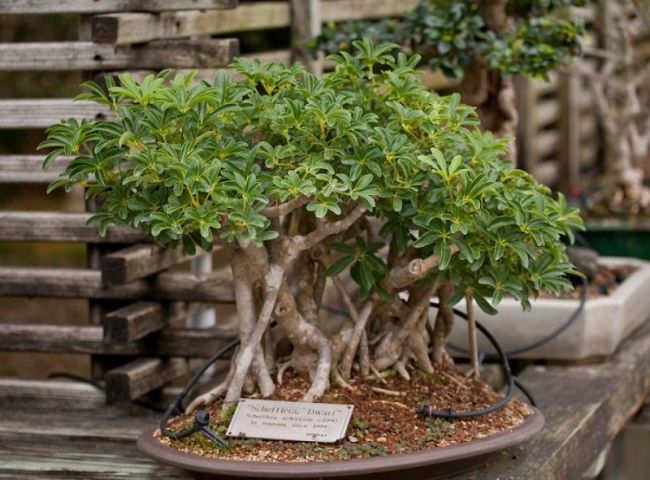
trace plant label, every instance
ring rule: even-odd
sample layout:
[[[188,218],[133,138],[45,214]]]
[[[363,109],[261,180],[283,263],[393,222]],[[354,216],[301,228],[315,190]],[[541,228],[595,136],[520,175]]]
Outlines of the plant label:
[[[344,437],[353,411],[353,405],[280,401],[249,399],[241,399],[238,405],[228,428],[227,435],[276,440],[305,441],[315,442],[332,443]]]

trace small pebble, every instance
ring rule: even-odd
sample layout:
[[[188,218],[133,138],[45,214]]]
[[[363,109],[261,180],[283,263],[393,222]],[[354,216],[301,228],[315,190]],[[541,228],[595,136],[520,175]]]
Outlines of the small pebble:
[[[386,437],[378,437],[376,440],[376,442],[381,443],[385,443],[387,441]]]
[[[348,438],[348,440],[352,443],[357,443],[358,441],[358,440],[355,436],[351,435]]]

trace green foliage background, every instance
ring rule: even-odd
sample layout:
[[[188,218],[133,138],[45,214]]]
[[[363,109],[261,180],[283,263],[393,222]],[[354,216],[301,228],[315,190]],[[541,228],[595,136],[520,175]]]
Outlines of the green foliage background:
[[[321,35],[310,42],[310,48],[314,51],[321,49],[329,54],[348,49],[353,41],[366,37],[377,40],[395,42],[423,55],[429,67],[441,70],[447,77],[460,78],[471,63],[477,57],[484,58],[490,67],[508,75],[524,74],[546,79],[548,72],[567,62],[580,51],[580,36],[585,32],[581,21],[561,19],[558,11],[563,7],[572,5],[579,6],[586,4],[588,0],[509,0],[507,8],[512,24],[506,32],[495,32],[488,27],[483,15],[480,2],[473,0],[422,0],[418,6],[402,18],[383,19],[378,21],[362,21],[331,23],[325,27]]]

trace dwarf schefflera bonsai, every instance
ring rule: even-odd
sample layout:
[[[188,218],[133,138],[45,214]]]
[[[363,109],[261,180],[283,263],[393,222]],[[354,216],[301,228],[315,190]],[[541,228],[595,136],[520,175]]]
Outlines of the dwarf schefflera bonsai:
[[[231,65],[242,81],[220,73],[212,83],[193,81],[193,75],[169,77],[169,72],[147,77],[141,84],[123,74],[117,86],[108,78],[108,93],[88,82],[91,92],[82,97],[111,107],[114,119],[78,122],[70,119],[52,127],[43,146],[53,148],[45,163],[60,155],[77,155],[54,187],[89,182],[88,194],[98,197],[99,210],[92,218],[104,232],[109,224],[138,226],[161,246],[210,249],[216,242],[231,252],[232,275],[242,343],[224,383],[192,402],[190,409],[225,395],[224,406],[240,398],[245,387],[269,397],[287,367],[309,376],[311,383],[304,401],[319,399],[332,382],[349,387],[349,377],[393,368],[406,378],[413,367],[428,372],[448,360],[443,348],[452,322],[451,306],[463,298],[492,314],[501,297],[510,294],[525,304],[543,289],[556,294],[571,286],[564,275],[572,271],[561,239],[581,224],[578,214],[523,171],[512,169],[501,159],[506,143],[478,130],[474,109],[460,104],[458,95],[443,97],[422,88],[414,71],[418,58],[395,53],[396,45],[357,41],[354,52],[335,56],[336,70],[319,79],[300,67],[240,60]],[[350,315],[334,332],[321,305],[334,291]],[[429,317],[429,300],[437,294],[443,304],[434,319]],[[291,345],[282,361],[274,346]]]

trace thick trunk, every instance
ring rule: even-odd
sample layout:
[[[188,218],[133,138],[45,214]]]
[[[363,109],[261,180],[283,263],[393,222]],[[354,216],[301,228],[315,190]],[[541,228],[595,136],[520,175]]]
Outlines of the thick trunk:
[[[314,401],[322,396],[329,386],[329,379],[332,363],[332,349],[329,341],[318,328],[305,320],[299,312],[294,298],[285,282],[280,289],[274,313],[280,327],[286,335],[287,339],[294,345],[294,361],[302,368],[309,368],[312,384],[309,390],[303,397],[303,401]],[[314,352],[316,356],[316,364],[312,365],[310,352]]]
[[[388,368],[397,362],[403,353],[405,343],[413,331],[422,315],[428,309],[430,300],[437,287],[434,283],[432,285],[424,287],[412,289],[408,302],[410,310],[409,314],[404,318],[384,337],[375,350],[374,361],[374,365],[380,370]]]
[[[249,338],[257,318],[257,313],[255,307],[256,304],[253,292],[253,284],[249,281],[250,273],[247,268],[247,263],[240,252],[236,251],[233,256],[232,264],[232,268],[235,297],[240,328],[240,337],[242,344],[247,344]],[[261,343],[255,349],[251,372],[253,381],[259,388],[260,392],[263,397],[267,397],[273,394],[275,387],[268,370]]]
[[[426,258],[414,258],[416,251],[410,250],[398,254],[394,247],[389,252],[391,268],[384,284],[392,294],[392,301],[384,302],[373,296],[358,307],[337,276],[330,278],[349,312],[349,318],[331,339],[320,328],[318,312],[326,280],[324,272],[331,263],[326,242],[330,236],[338,235],[342,241],[366,211],[364,205],[355,205],[338,221],[314,220],[300,215],[298,210],[290,210],[291,223],[281,222],[280,229],[284,235],[260,248],[244,240],[236,243],[232,257],[233,284],[238,311],[241,345],[233,358],[228,376],[221,385],[193,401],[188,410],[211,402],[225,393],[223,412],[239,400],[243,391],[250,393],[258,389],[263,396],[271,396],[276,386],[270,375],[272,368],[279,384],[287,367],[310,376],[311,386],[303,397],[303,401],[315,401],[325,393],[332,378],[335,383],[347,388],[355,388],[346,381],[351,376],[356,360],[360,376],[374,374],[383,379],[380,370],[393,367],[405,378],[409,378],[408,369],[413,366],[429,373],[434,372],[428,350],[430,342],[428,308],[430,298],[439,286],[425,282],[426,275],[438,266],[440,258],[434,255]],[[373,240],[372,226],[367,221],[363,230],[368,233],[368,241]],[[411,295],[407,303],[403,302],[398,294],[406,290]],[[270,330],[271,318],[277,321],[278,329]],[[276,354],[286,355],[282,361],[275,362]]]
[[[241,395],[242,388],[256,351],[261,341],[263,336],[269,325],[279,292],[281,286],[284,280],[285,272],[285,267],[281,265],[272,264],[269,268],[264,280],[264,301],[256,323],[246,343],[242,345],[241,352],[238,358],[236,367],[224,401],[224,412],[227,408],[227,406],[238,401]]]

